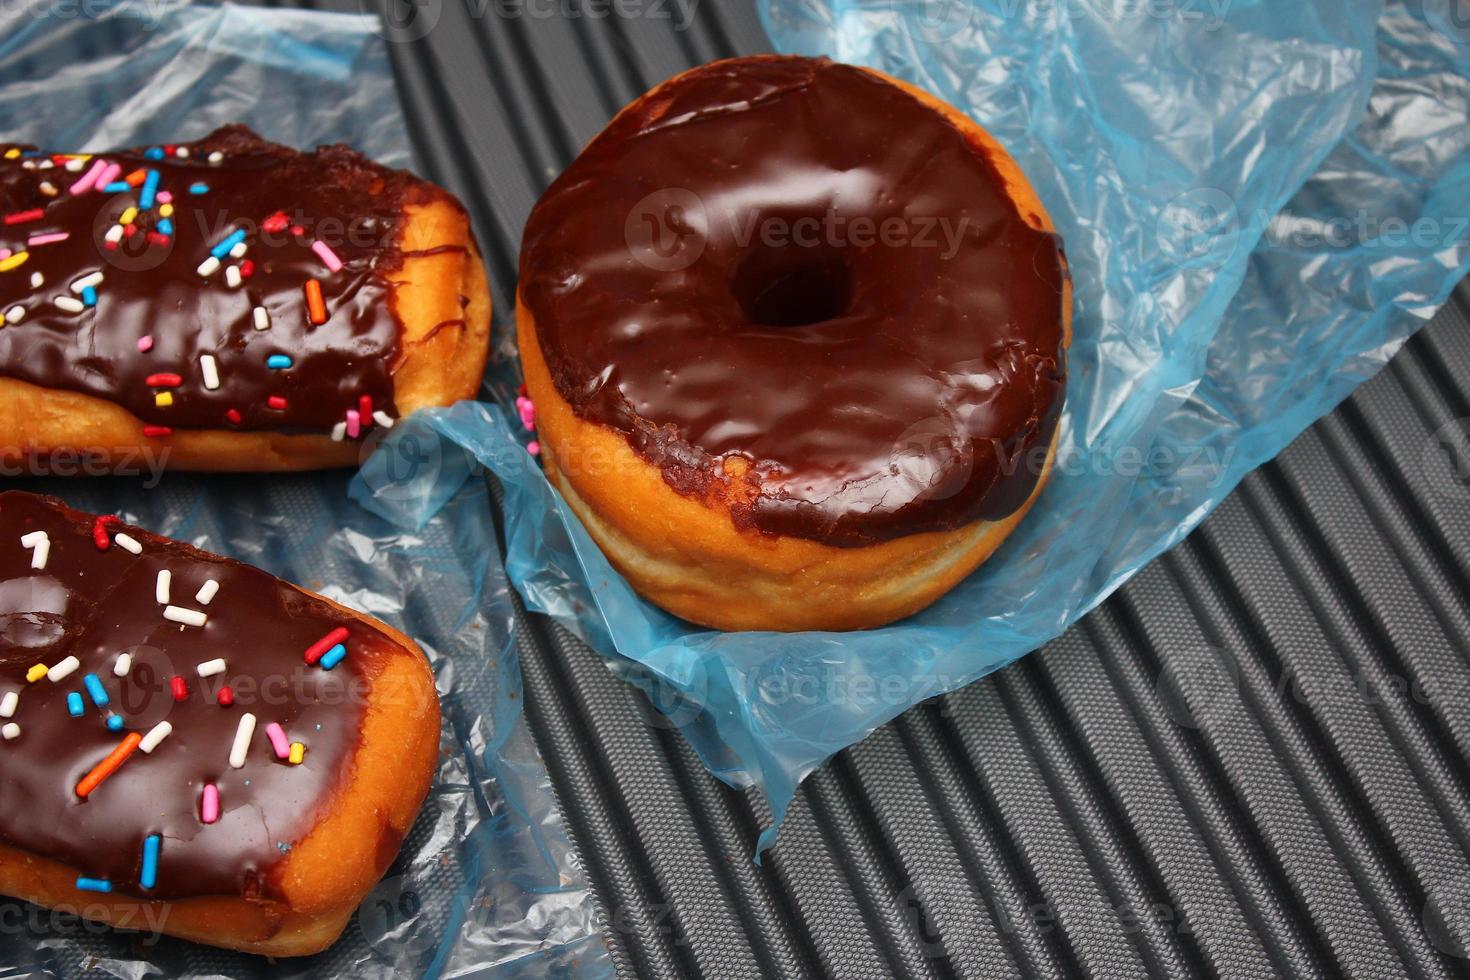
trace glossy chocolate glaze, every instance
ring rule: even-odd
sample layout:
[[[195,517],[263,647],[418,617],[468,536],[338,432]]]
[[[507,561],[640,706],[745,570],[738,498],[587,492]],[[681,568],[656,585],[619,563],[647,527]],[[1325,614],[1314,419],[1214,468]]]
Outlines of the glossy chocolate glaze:
[[[402,258],[397,243],[405,205],[449,196],[406,172],[383,168],[345,146],[328,146],[306,154],[264,140],[238,125],[185,145],[187,158],[148,159],[141,150],[99,154],[128,174],[144,168],[159,171],[159,189],[171,193],[173,235],[150,242],[163,220],[158,204],[138,214],[133,235],[110,249],[104,237],[143,190],[68,192],[87,171],[69,172],[60,166],[31,170],[43,157],[0,158],[0,216],[43,210],[41,219],[0,225],[0,247],[29,253],[23,264],[0,274],[0,314],[20,306],[25,318],[0,328],[0,376],[88,394],[119,404],[147,423],[168,428],[327,431],[367,394],[377,409],[396,415],[392,379],[403,329],[390,303],[390,281]],[[244,229],[253,274],[231,289],[223,267],[206,278],[197,271],[214,245],[236,228]],[[71,282],[100,271],[95,307],[72,313],[55,306],[55,296],[74,297]],[[308,322],[304,282],[319,280],[329,319],[315,326]],[[332,273],[310,246],[320,238],[341,260],[344,268]],[[199,357],[216,357],[220,388],[207,390]],[[32,236],[69,231],[67,240],[27,247]],[[183,382],[174,389],[147,383],[157,374],[177,374]],[[252,317],[256,305],[269,310],[270,329],[256,330]],[[268,230],[263,223],[280,211],[290,220],[285,229]],[[292,357],[290,369],[272,369],[266,361],[274,353]],[[154,400],[157,392],[171,391],[174,404],[161,408]],[[138,341],[151,336],[152,350],[139,352]],[[270,407],[271,396],[285,398],[285,408]],[[45,277],[40,289],[30,283],[37,271]],[[208,185],[205,194],[190,193],[195,183]],[[43,181],[60,193],[48,197]]]
[[[847,547],[1004,517],[1029,497],[1060,413],[1065,379],[1062,308],[1064,268],[1057,239],[1026,224],[985,153],[943,116],[869,73],[822,59],[763,57],[719,62],[686,74],[636,103],[597,137],[542,197],[530,216],[522,248],[520,289],[557,389],[581,418],[616,428],[680,493],[724,495],[738,525]]]
[[[363,690],[392,649],[372,630],[259,570],[125,525],[114,526],[143,545],[138,556],[115,544],[102,552],[94,542],[93,519],[51,499],[11,490],[0,494],[0,694],[20,693],[14,718],[22,734],[0,742],[0,839],[10,846],[75,867],[84,876],[111,880],[114,892],[163,899],[207,895],[275,897],[270,871],[313,826],[357,747],[365,708]],[[174,730],[150,755],[138,751],[84,800],[74,792],[78,782],[130,732],[145,733],[165,719]],[[304,664],[303,650],[339,625],[349,628],[348,657],[330,671]],[[177,605],[207,612],[202,629],[165,620],[155,594],[157,572],[172,571],[171,600]],[[273,721],[308,748],[301,766],[277,759],[264,730]],[[138,885],[143,841],[150,833],[163,836],[157,886],[148,891]],[[240,716],[248,710],[259,719],[244,768],[230,768],[229,755]],[[87,694],[82,677],[96,673],[126,729],[113,733]],[[60,682],[25,680],[33,664],[55,665],[70,654],[81,660],[80,669]],[[35,571],[20,536],[38,529],[48,532],[51,550],[45,570]],[[219,786],[222,813],[218,823],[202,824],[199,799],[205,782]],[[226,660],[226,673],[201,680],[195,667],[216,657]],[[196,602],[196,592],[210,578],[219,582],[219,592],[207,606]],[[116,657],[131,650],[134,665],[128,677],[113,676]],[[80,718],[68,714],[66,696],[81,691],[86,709]],[[188,699],[176,702],[169,686],[174,674],[186,678]],[[236,704],[222,708],[215,695],[228,682]],[[351,841],[343,845],[374,848],[375,841]]]

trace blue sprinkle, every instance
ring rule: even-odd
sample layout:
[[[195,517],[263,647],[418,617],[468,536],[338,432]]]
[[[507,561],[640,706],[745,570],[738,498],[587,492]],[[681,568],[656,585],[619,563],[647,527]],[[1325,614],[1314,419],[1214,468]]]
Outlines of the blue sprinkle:
[[[347,654],[345,646],[339,643],[331,648],[327,653],[323,655],[319,662],[320,666],[324,669],[331,670],[345,658]]]
[[[91,286],[83,287],[81,295],[82,301],[87,307],[95,307],[96,303],[96,293],[95,288]]]
[[[145,151],[144,156],[149,159],[158,160],[164,159],[165,155],[163,149],[158,147],[151,147]]]
[[[120,731],[124,725],[124,720],[120,715],[112,714],[107,717],[106,722],[107,728],[111,731]]]
[[[106,893],[112,891],[112,886],[111,882],[105,879],[96,879],[84,877],[78,877],[76,881],[76,888],[80,890]]]
[[[173,233],[173,224],[170,218],[162,218],[157,224],[157,230],[162,234],[171,236]]]
[[[160,178],[158,170],[150,169],[145,178],[140,195],[139,202],[140,209],[147,210],[153,207],[155,195],[157,191]]]
[[[292,367],[293,361],[288,355],[280,354],[269,355],[267,362],[267,367],[274,369],[284,369]]]
[[[131,190],[131,185],[124,181],[116,181],[105,185],[102,189],[104,193],[116,193],[125,192]]]
[[[244,241],[247,233],[242,229],[237,229],[211,249],[211,255],[216,258],[223,259],[231,250],[236,245]]]
[[[94,704],[99,708],[106,707],[109,703],[109,697],[102,683],[96,674],[89,673],[83,677],[84,684]]]
[[[145,889],[151,889],[156,885],[157,879],[158,862],[161,839],[160,835],[154,834],[145,838],[142,853],[142,864],[140,876],[140,885]]]
[[[80,717],[84,712],[84,703],[80,693],[75,691],[67,694],[66,702],[69,714],[73,717]]]
[[[201,195],[207,193],[209,190],[209,186],[205,183],[201,182],[197,182],[190,185],[189,190],[190,193],[196,195]]]

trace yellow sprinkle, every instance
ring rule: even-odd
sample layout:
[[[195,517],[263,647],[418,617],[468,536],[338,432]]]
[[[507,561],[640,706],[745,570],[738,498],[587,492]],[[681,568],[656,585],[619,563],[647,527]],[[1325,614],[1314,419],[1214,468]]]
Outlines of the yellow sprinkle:
[[[132,223],[137,218],[138,210],[135,206],[130,206],[122,212],[118,220],[118,224],[125,226]]]
[[[303,762],[305,751],[305,747],[303,743],[294,741],[291,745],[288,760],[293,765],[299,765]]]
[[[159,206],[160,217],[167,218],[171,217],[174,212],[174,208],[172,204],[164,204]]]
[[[20,251],[0,261],[0,272],[10,271],[21,265],[28,259],[29,255],[28,251]]]
[[[170,407],[173,403],[173,396],[171,392],[160,392],[155,395],[155,403],[157,407]]]
[[[49,669],[47,665],[39,663],[32,666],[28,671],[26,675],[27,682],[33,683],[47,676]]]
[[[17,159],[21,154],[20,148],[12,148],[6,151],[5,156],[6,159]]]

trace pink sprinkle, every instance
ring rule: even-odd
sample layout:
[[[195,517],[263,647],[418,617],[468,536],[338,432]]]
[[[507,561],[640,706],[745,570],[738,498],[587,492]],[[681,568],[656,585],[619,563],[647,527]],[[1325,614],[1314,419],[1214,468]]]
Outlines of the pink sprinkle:
[[[154,341],[151,335],[145,335],[137,340],[137,347],[140,352],[145,353],[152,349]]]
[[[312,250],[318,256],[331,272],[338,272],[342,267],[342,262],[329,246],[319,240],[312,242]]]
[[[266,733],[278,758],[283,759],[289,758],[290,752],[290,744],[282,728],[278,723],[272,722],[266,727]]]
[[[527,444],[527,451],[534,456],[539,456],[541,449],[538,441],[533,440]]]
[[[92,189],[102,172],[106,167],[105,161],[98,159],[84,175],[69,188],[69,194],[77,195]]]
[[[70,233],[64,231],[30,236],[27,241],[28,247],[33,247],[63,241],[67,239]]]
[[[361,419],[358,410],[347,410],[346,415],[346,435],[350,438],[357,438],[361,432]]]
[[[201,814],[202,822],[206,824],[213,824],[218,820],[220,813],[220,802],[218,789],[215,784],[206,784],[203,790],[201,805]]]
[[[6,248],[0,248],[0,261],[11,257],[12,253],[10,249]]]
[[[114,162],[106,165],[102,172],[96,179],[94,183],[99,188],[103,187],[115,181],[117,177],[121,172],[121,165]]]
[[[171,203],[173,196],[170,191],[158,191],[155,196],[156,203],[165,204]]]

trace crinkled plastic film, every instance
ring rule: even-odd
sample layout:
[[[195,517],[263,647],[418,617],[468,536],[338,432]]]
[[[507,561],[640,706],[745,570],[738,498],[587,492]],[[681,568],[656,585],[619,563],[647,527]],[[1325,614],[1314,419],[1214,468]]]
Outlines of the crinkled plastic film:
[[[511,594],[501,566],[485,482],[463,483],[428,522],[408,533],[366,512],[347,498],[349,474],[207,476],[156,472],[157,459],[139,459],[133,476],[93,480],[4,476],[4,485],[54,494],[85,510],[119,513],[142,526],[251,563],[380,618],[418,639],[433,664],[444,711],[439,768],[428,801],[385,880],[369,896],[337,945],[315,957],[274,962],[157,936],[121,933],[10,899],[0,900],[0,946],[10,969],[55,976],[465,976],[609,975],[611,969],[594,918],[592,899],[575,867],[548,780],[522,716]],[[269,138],[301,147],[344,140],[380,161],[405,167],[411,158],[386,50],[374,18],[293,10],[122,3],[38,6],[0,14],[0,138],[58,149],[102,148],[197,138],[224,122],[246,122]]]
[[[932,608],[893,626],[857,633],[719,633],[680,622],[640,599],[610,566],[528,456],[513,407],[514,365],[501,362],[490,385],[499,405],[462,405],[417,419],[399,436],[456,445],[493,470],[505,486],[510,575],[531,606],[565,621],[611,658],[677,719],[712,771],[734,784],[758,783],[779,822],[800,780],[822,761],[922,699],[967,684],[1054,638],[1150,560],[1185,536],[1239,481],[1376,371],[1443,301],[1470,264],[1464,219],[1470,214],[1470,31],[1451,0],[1180,1],[1174,4],[1105,0],[924,0],[764,0],[761,12],[778,49],[869,64],[916,83],[966,110],[1011,149],[1061,230],[1075,283],[1074,338],[1057,470],[1033,512],[995,557]],[[389,440],[355,489],[370,507],[412,527],[470,470],[462,464],[414,469],[395,483],[387,466],[402,453]]]

